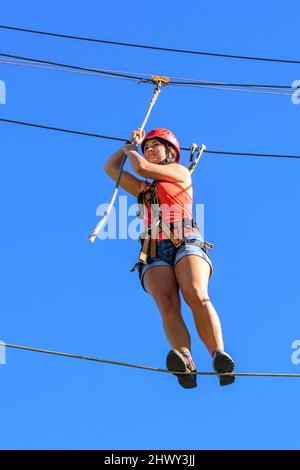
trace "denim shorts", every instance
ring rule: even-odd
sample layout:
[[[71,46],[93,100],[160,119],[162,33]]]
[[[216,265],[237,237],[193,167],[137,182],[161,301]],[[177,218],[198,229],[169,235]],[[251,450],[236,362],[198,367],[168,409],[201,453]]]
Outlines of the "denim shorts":
[[[193,255],[199,256],[204,259],[209,263],[211,269],[210,274],[210,278],[213,272],[213,268],[211,260],[207,252],[206,246],[201,248],[199,245],[202,239],[194,235],[189,235],[185,238],[185,242],[177,249],[169,239],[160,241],[157,245],[157,250],[156,257],[152,258],[149,255],[147,264],[141,264],[139,271],[139,275],[142,286],[145,290],[143,283],[143,279],[145,272],[153,267],[160,266],[164,266],[174,268],[180,259],[186,256]]]

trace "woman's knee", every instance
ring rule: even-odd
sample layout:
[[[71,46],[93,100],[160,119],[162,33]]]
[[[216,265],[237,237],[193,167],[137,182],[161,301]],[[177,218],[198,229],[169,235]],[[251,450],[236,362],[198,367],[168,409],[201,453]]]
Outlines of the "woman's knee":
[[[163,291],[156,295],[155,300],[158,307],[161,313],[164,317],[168,317],[172,315],[175,315],[180,314],[180,301],[179,296],[177,291],[173,292],[167,291]]]
[[[191,307],[195,305],[200,305],[204,308],[210,301],[210,299],[208,294],[207,289],[197,286],[193,286],[191,285],[183,291],[182,292],[183,297],[186,303]]]

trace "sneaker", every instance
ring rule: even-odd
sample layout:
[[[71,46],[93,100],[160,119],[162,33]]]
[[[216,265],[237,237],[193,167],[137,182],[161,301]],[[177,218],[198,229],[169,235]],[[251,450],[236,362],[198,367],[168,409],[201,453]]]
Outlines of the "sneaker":
[[[180,385],[185,388],[193,388],[197,386],[197,376],[190,373],[192,372],[196,372],[196,367],[192,359],[190,354],[187,352],[180,352],[176,349],[172,349],[168,354],[166,360],[166,365],[168,370],[174,372],[172,371],[186,372],[186,374],[175,374],[177,377]]]
[[[220,350],[216,350],[213,354],[213,366],[214,370],[218,373],[229,373],[234,371],[235,365],[233,359],[224,351]],[[225,386],[231,384],[235,381],[235,377],[232,375],[228,376],[222,375],[224,376],[219,376],[219,381],[221,386]]]

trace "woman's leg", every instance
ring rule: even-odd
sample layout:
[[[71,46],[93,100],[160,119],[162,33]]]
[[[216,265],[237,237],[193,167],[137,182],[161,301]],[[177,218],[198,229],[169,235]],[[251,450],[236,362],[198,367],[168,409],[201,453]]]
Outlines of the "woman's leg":
[[[191,309],[193,313],[195,324],[200,337],[211,354],[217,349],[224,350],[221,325],[218,315],[211,302],[208,295],[208,284],[210,273],[210,266],[207,261],[200,257],[195,255],[185,256],[179,260],[175,267],[175,275],[184,299]]]
[[[169,341],[172,347],[180,351],[190,350],[191,344],[190,336],[181,314],[181,307],[177,281],[176,280],[173,268],[164,266],[158,266],[148,269],[145,273],[143,279],[143,283],[146,290],[152,297],[156,303],[161,314],[164,330]]]
[[[161,313],[164,329],[167,337],[173,349],[167,355],[166,363],[168,370],[173,372],[177,377],[180,385],[185,388],[193,388],[197,386],[196,375],[189,374],[176,374],[177,371],[184,372],[195,371],[195,366],[190,355],[191,343],[190,335],[185,324],[181,314],[181,307],[177,281],[172,267],[158,266],[147,270],[143,279],[144,286],[147,291],[154,299]]]

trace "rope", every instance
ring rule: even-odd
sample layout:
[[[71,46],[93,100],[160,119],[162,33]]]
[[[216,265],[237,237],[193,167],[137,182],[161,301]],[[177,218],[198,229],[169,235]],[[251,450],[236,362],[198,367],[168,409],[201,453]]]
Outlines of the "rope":
[[[50,65],[35,63],[26,63],[26,61],[21,61],[10,59],[0,58],[0,63],[8,65],[13,65],[26,68],[30,68],[44,70],[59,72],[70,73],[81,75],[87,75],[97,77],[102,77],[98,73],[90,71],[67,69],[63,67],[58,67]],[[126,80],[132,80],[128,77],[110,76],[108,73],[107,76],[108,78],[112,78]]]
[[[117,361],[113,361],[92,357],[80,355],[77,355],[50,350],[30,347],[26,346],[11,344],[0,342],[0,347],[7,347],[16,349],[29,351],[53,355],[58,356],[84,360],[113,365],[117,365],[121,366],[141,369],[156,372],[171,373],[175,373],[165,369],[157,368],[122,362]],[[288,377],[293,378],[297,377],[300,378],[300,374],[278,373],[245,373],[237,372],[227,373],[205,372],[192,373],[195,375],[208,376],[223,376],[230,375],[248,377]],[[185,374],[185,372],[176,372],[176,374]]]
[[[4,25],[0,25],[0,29],[4,29],[35,34],[77,40],[89,42],[106,44],[113,45],[130,47],[154,50],[187,54],[199,55],[215,57],[227,58],[245,60],[263,61],[279,63],[300,64],[300,60],[283,59],[249,56],[230,54],[219,53],[215,53],[204,51],[187,50],[154,46],[150,45],[139,44],[120,42],[78,36],[54,33],[22,28],[8,26]]]
[[[8,65],[15,65],[32,68],[37,68],[56,71],[67,72],[103,77],[123,79],[137,81],[140,83],[152,83],[151,75],[132,72],[115,71],[64,64],[56,62],[37,59],[0,53],[0,63],[4,63]],[[211,81],[197,80],[189,78],[181,78],[182,81],[175,80],[175,77],[170,77],[169,85],[207,89],[217,89],[223,91],[232,91],[262,94],[270,94],[276,96],[292,96],[297,88],[287,85],[250,84],[240,83],[231,83]]]
[[[257,89],[251,89],[249,90],[237,88],[226,88],[226,85],[233,86],[239,86],[222,82],[201,81],[184,77],[169,77],[173,80],[170,84],[177,86],[189,86],[199,88],[215,89],[229,91],[250,92],[260,94],[267,94],[289,96],[298,88],[294,87],[286,86],[282,90],[280,86],[270,86],[270,91],[264,91]],[[66,69],[62,66],[51,65],[47,66],[38,62],[26,62],[26,60],[22,60],[6,58],[2,58],[0,53],[0,63],[8,65],[13,65],[30,68],[34,68],[53,71],[73,73],[83,75],[88,75],[97,77],[101,71],[101,69],[90,69],[94,71],[90,71],[71,69]],[[133,72],[113,70],[104,70],[108,77],[113,78],[125,79],[130,80],[131,76],[148,77],[150,79],[153,75],[137,72]],[[123,74],[122,76],[110,76],[109,72]],[[246,86],[261,87],[257,85],[249,85],[243,84]],[[148,80],[141,79],[141,82],[148,82]],[[269,85],[261,85],[262,88],[267,86]],[[124,73],[129,76],[125,78]],[[179,80],[183,81],[184,83],[177,81]],[[212,85],[217,83],[217,85]]]
[[[33,123],[2,118],[0,118],[0,122],[2,122],[19,125],[30,127],[38,128],[77,135],[81,135],[89,137],[111,140],[115,141],[126,142],[128,139],[109,136],[92,133],[81,131],[72,130]],[[272,158],[279,158],[300,159],[300,155],[276,154],[272,154],[241,152],[234,152],[218,150],[205,150],[205,153],[212,154],[220,155],[241,156],[265,157]],[[185,147],[181,147],[181,150],[186,151],[190,151],[190,148]]]
[[[26,62],[26,60],[13,59],[2,57],[0,53],[0,63],[8,65],[12,65],[21,66],[29,68],[38,68],[38,69],[63,72],[95,76],[100,76],[97,72],[101,72],[101,69],[91,69],[95,71],[91,71],[66,69],[62,66],[60,66],[41,64],[38,62]],[[110,73],[110,72],[117,73],[123,73],[128,75],[127,80],[131,78],[128,76],[135,76],[135,75],[151,78],[153,75],[136,72],[127,72],[129,71],[124,72],[116,70],[105,70],[105,72]],[[119,78],[126,79],[124,77],[119,77],[117,76],[113,78]],[[179,79],[184,81],[184,78]]]
[[[270,91],[255,89],[228,88],[221,86],[214,86],[197,84],[178,84],[173,82],[172,85],[176,86],[189,87],[207,89],[214,89],[222,91],[233,92],[238,92],[249,93],[269,95],[278,96],[292,96],[296,89],[297,88],[291,88],[288,90],[281,89],[277,88],[272,91],[270,87]]]
[[[96,73],[100,75],[105,75],[113,77],[121,78],[125,78],[137,81],[146,81],[142,77],[130,75],[126,74],[127,73],[109,71],[102,69],[98,69],[79,66],[59,63],[58,62],[48,61],[37,59],[20,56],[13,55],[0,53],[1,57],[20,60],[35,63],[33,64],[38,64],[51,65],[70,69],[77,70],[92,72]]]
[[[104,215],[93,231],[91,233],[88,238],[89,242],[92,243],[94,242],[98,234],[104,225],[111,211],[118,192],[124,166],[127,159],[127,154],[125,154],[121,162],[117,179],[111,200],[107,209]],[[148,120],[153,107],[154,106],[161,91],[161,87],[167,84],[169,80],[164,77],[156,77],[156,87],[155,87],[152,98],[145,115],[141,125],[140,124],[140,129],[143,130]],[[134,140],[134,143],[137,143],[137,136]],[[158,82],[157,80],[159,78],[161,79]]]

